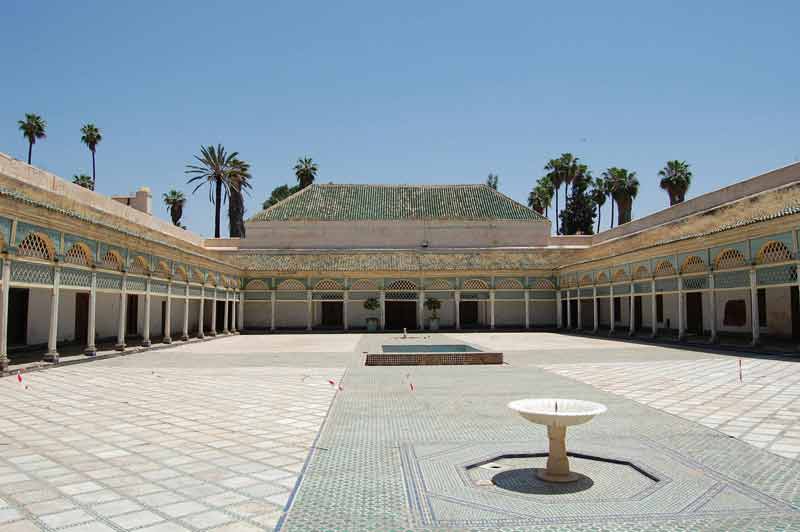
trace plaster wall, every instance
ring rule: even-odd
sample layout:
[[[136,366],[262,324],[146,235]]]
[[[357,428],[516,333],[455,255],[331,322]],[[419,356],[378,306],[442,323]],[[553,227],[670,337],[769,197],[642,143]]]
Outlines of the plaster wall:
[[[247,238],[239,242],[239,250],[258,249],[405,249],[423,248],[427,242],[427,248],[468,248],[547,245],[549,238],[549,223],[540,221],[523,222],[509,221],[478,221],[474,222],[422,221],[401,221],[314,222],[310,221],[294,222],[249,222],[247,228]]]
[[[99,338],[116,338],[118,331],[118,323],[120,299],[120,295],[101,292],[98,292],[96,303],[96,333]]]
[[[524,301],[509,301],[495,300],[495,323],[496,327],[524,327]]]
[[[530,301],[530,311],[531,327],[548,327],[557,325],[556,303],[554,299],[553,301]]]
[[[244,307],[244,328],[252,330],[269,330],[271,323],[271,310],[269,301],[259,301],[257,302],[245,302]]]
[[[51,291],[47,289],[33,288],[29,290],[28,312],[27,339],[27,344],[40,344],[47,343],[49,331],[49,319]]]
[[[305,328],[307,324],[307,301],[293,302],[280,301],[276,303],[276,328]]]

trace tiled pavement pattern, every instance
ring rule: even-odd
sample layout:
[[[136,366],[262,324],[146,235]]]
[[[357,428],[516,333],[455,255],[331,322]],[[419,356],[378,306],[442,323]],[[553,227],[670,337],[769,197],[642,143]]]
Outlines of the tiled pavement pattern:
[[[135,530],[161,532],[189,530],[271,530],[279,519],[335,393],[326,380],[340,377],[342,369],[259,367],[257,358],[249,367],[228,367],[222,352],[204,357],[187,346],[182,352],[162,351],[25,374],[22,387],[14,377],[0,380],[0,400],[4,410],[0,422],[0,532],[37,530],[104,531]],[[170,361],[169,367],[160,367],[162,360]],[[199,348],[214,349],[209,343]]]
[[[419,531],[650,530],[800,530],[800,462],[773,454],[693,422],[536,367],[540,352],[518,350],[511,359],[519,363],[513,367],[423,367],[411,368],[349,367],[343,392],[338,394],[282,527],[281,532],[343,531]],[[575,397],[607,403],[609,412],[586,425],[569,429],[568,448],[606,458],[628,459],[659,476],[657,486],[634,492],[620,491],[616,479],[625,477],[605,467],[583,469],[594,483],[570,502],[564,497],[556,504],[520,494],[499,493],[500,487],[477,484],[469,475],[467,467],[504,453],[543,452],[546,445],[545,429],[528,423],[506,408],[508,400],[529,396]],[[545,358],[573,359],[574,347],[566,340]],[[670,359],[673,351],[648,347],[638,357]],[[607,353],[599,348],[592,354],[600,360],[614,360],[614,342]],[[485,338],[476,336],[473,343],[486,345]],[[700,354],[694,357],[716,359],[713,355]],[[442,344],[454,341],[442,334]]]
[[[590,384],[602,390],[616,394],[701,424],[788,458],[800,458],[800,361],[790,361],[742,358],[742,382],[739,381],[739,358],[733,357],[691,361],[675,361],[557,365],[543,366],[549,371]]]

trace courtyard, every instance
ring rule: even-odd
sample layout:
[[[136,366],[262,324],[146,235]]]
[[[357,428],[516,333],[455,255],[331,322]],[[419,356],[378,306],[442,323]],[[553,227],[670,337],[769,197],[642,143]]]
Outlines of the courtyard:
[[[754,356],[551,333],[419,333],[404,338],[398,333],[244,335],[38,371],[0,380],[0,395],[6,411],[0,425],[0,532],[38,530],[117,531],[245,530],[317,531],[590,530],[697,529],[800,530],[800,364],[790,358]],[[527,397],[572,397],[607,404],[608,412],[589,423],[569,430],[568,445],[574,466],[585,477],[577,487],[544,489],[524,475],[542,462],[534,455],[547,449],[546,429],[528,423],[505,407],[510,400]],[[461,344],[505,353],[502,366],[364,367],[363,357],[386,343]]]

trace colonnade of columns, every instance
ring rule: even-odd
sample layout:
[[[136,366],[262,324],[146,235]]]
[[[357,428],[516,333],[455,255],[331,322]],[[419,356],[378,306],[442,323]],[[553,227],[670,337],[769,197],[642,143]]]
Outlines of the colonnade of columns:
[[[657,292],[655,278],[650,279],[650,292],[640,293],[635,292],[635,284],[645,281],[639,280],[630,282],[627,294],[629,300],[628,325],[628,333],[631,337],[636,334],[635,311],[635,297],[649,296],[651,300],[651,314],[650,335],[653,339],[658,335],[656,295],[676,294],[677,300],[677,327],[679,340],[685,340],[687,326],[686,322],[685,297],[686,291],[683,286],[683,276],[677,276],[677,288],[671,291]],[[577,300],[577,330],[583,330],[581,301],[588,298],[581,297],[580,289],[574,289],[577,293],[577,297],[570,296],[570,290],[565,289],[557,291],[557,319],[559,328],[569,328],[573,322],[570,301]],[[755,268],[751,268],[748,273],[749,285],[745,288],[749,291],[750,307],[751,343],[756,346],[760,341],[760,317],[759,313],[757,272]],[[706,280],[707,288],[689,291],[709,294],[709,305],[710,343],[716,343],[718,339],[717,290],[713,273],[708,273]],[[592,286],[593,325],[592,332],[597,333],[599,329],[599,299],[609,299],[609,328],[612,335],[616,332],[615,297],[614,284],[609,284],[609,296],[598,296],[597,287]],[[566,308],[567,316],[563,316],[561,301],[566,297],[567,303]],[[800,275],[798,275],[798,289],[800,289]]]
[[[165,299],[163,322],[164,326],[162,342],[167,344],[172,343],[172,300],[178,298],[183,300],[183,310],[181,340],[186,341],[190,339],[189,322],[190,292],[189,283],[180,283],[166,280],[166,293],[154,293],[152,289],[153,279],[147,277],[145,283],[141,346],[151,347],[151,307],[153,294]],[[57,263],[53,268],[52,286],[48,288],[49,298],[47,349],[42,359],[49,362],[58,362],[60,358],[57,347],[59,315],[59,299],[63,289],[61,285],[62,267]],[[0,372],[8,369],[8,336],[9,300],[11,284],[11,260],[4,259],[2,269],[2,286],[0,306]],[[243,322],[244,306],[243,294],[238,291],[225,289],[223,334],[235,334]],[[97,352],[96,338],[97,334],[97,272],[92,269],[89,289],[86,346],[84,352],[86,356],[95,356]],[[125,342],[127,318],[128,274],[122,273],[117,320],[117,337],[115,349],[123,352],[127,346]],[[201,296],[198,314],[197,338],[204,338],[204,314],[205,288],[201,288]],[[212,301],[212,315],[210,335],[216,336],[216,289],[210,301]],[[173,294],[173,288],[183,286],[182,295]]]

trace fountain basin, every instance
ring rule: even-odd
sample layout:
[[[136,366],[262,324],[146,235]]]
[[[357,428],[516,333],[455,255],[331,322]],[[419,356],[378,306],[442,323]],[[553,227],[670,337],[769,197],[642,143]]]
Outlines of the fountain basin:
[[[536,474],[542,480],[550,482],[573,482],[579,479],[578,475],[570,471],[566,448],[566,427],[586,423],[596,416],[607,411],[606,406],[599,403],[572,399],[540,398],[538,399],[524,399],[510,402],[507,406],[530,422],[547,426],[549,445],[549,451],[546,469],[537,469]]]

